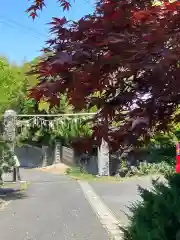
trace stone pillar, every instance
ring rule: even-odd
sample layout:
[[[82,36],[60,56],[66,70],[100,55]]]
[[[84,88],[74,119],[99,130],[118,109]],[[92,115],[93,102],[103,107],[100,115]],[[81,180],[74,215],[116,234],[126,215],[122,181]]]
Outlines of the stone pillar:
[[[43,155],[42,167],[46,167],[48,162],[47,156],[48,158],[47,153],[47,151],[48,147],[43,145],[42,148],[42,157]]]
[[[17,115],[15,111],[13,110],[6,110],[4,114],[4,129],[3,138],[8,141],[9,141],[9,146],[13,154],[14,154],[15,147],[16,131],[16,127]],[[17,177],[16,174],[13,174],[13,181],[17,181]],[[14,167],[13,172],[15,172],[15,168]]]
[[[58,140],[55,144],[54,160],[54,164],[60,163],[61,161],[61,144]]]
[[[107,142],[102,138],[102,142],[100,148],[98,148],[98,176],[109,176],[109,147]]]

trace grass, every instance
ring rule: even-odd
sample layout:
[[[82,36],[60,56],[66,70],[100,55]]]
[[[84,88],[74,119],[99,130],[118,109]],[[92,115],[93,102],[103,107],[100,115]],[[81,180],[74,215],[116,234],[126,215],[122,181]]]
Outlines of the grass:
[[[122,182],[126,180],[136,178],[136,179],[142,177],[142,176],[123,177],[117,176],[107,176],[99,177],[95,175],[90,174],[86,172],[85,171],[81,172],[79,167],[73,167],[69,169],[68,169],[66,173],[67,176],[71,177],[71,178],[76,180],[91,181],[102,181],[115,182],[117,183]]]
[[[5,188],[3,189],[8,188],[13,188],[11,189],[16,188],[17,188],[22,191],[26,190],[28,187],[30,183],[25,181],[23,182],[14,182],[16,183],[10,182],[4,182],[1,186],[0,184],[0,188]]]
[[[30,182],[24,181],[26,182],[22,182],[20,185],[20,189],[21,191],[25,191],[28,187],[30,184]]]

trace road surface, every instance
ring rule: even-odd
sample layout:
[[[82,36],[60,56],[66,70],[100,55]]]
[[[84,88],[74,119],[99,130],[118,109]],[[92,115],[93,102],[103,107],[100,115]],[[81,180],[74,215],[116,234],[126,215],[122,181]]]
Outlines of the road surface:
[[[85,197],[79,184],[75,181],[70,179],[65,176],[54,175],[34,170],[23,170],[22,174],[24,179],[26,179],[31,182],[26,195],[21,199],[13,200],[4,210],[0,212],[0,239],[5,240],[81,240],[106,240],[110,239],[105,228],[103,227],[94,211],[92,209],[89,203]]]
[[[118,183],[93,181],[88,183],[79,182],[72,180],[65,176],[52,174],[35,170],[22,170],[23,179],[30,181],[30,185],[25,196],[19,199],[12,201],[4,210],[0,212],[0,235],[2,240],[88,240],[110,240],[113,235],[117,237],[116,239],[122,239],[117,224],[117,220],[122,225],[126,225],[128,221],[126,213],[130,214],[127,207],[134,201],[140,199],[137,189],[138,184],[148,189],[151,185],[151,177],[144,177],[140,179],[133,179]],[[111,233],[111,238],[107,232]]]
[[[121,225],[126,225],[128,222],[127,214],[131,216],[131,213],[128,208],[133,202],[141,200],[138,190],[138,185],[139,185],[144,188],[148,188],[148,189],[152,187],[151,183],[152,179],[157,179],[157,176],[149,177],[151,176],[143,176],[145,177],[137,178],[132,178],[127,180],[123,182],[118,182],[114,183],[110,182],[91,182],[90,184],[93,188],[97,195],[101,198],[104,203],[114,214],[116,218],[120,221]]]

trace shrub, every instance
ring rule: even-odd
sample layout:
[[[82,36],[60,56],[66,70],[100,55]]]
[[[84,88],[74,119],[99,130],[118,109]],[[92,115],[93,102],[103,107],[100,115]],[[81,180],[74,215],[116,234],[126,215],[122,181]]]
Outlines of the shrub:
[[[133,204],[130,208],[132,215],[129,219],[130,221],[127,227],[123,228],[120,228],[123,233],[123,239],[126,240],[175,240],[179,240],[180,234],[180,174],[173,174],[166,177],[167,182],[160,182],[156,180],[152,180],[153,188],[149,190],[139,187],[139,191],[142,201],[139,201]]]
[[[165,161],[163,161],[159,163],[152,163],[142,162],[137,166],[131,167],[126,176],[132,176],[136,175],[137,176],[141,176],[151,174],[173,174],[175,171],[175,163],[174,166],[170,165]]]
[[[168,163],[170,165],[174,165],[174,161],[176,156],[176,146],[175,144],[172,146],[166,147],[162,147],[158,149],[159,148],[152,148],[149,150],[150,154],[149,155],[150,157],[153,161],[154,162],[158,163],[162,161],[164,161]]]

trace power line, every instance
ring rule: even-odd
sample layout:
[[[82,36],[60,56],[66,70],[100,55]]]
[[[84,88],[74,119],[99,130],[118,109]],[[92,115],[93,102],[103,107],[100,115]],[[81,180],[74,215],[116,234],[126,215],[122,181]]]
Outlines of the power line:
[[[0,21],[5,24],[11,26],[9,27],[14,27],[15,29],[15,26],[20,28],[24,30],[22,31],[26,30],[34,34],[39,37],[44,37],[42,38],[46,37],[47,39],[47,35],[44,34],[40,32],[35,29],[31,28],[20,23],[11,19],[7,18],[2,15],[0,15],[0,19],[3,19],[1,20]],[[11,25],[13,24],[16,26]]]
[[[40,32],[35,29],[24,25],[12,19],[6,17],[0,14],[0,18],[4,19],[4,20],[12,23],[24,29],[24,28],[28,30],[29,31],[31,31],[37,34],[38,35],[42,35],[40,36],[48,37],[46,35]]]
[[[12,28],[16,28],[16,27],[7,22],[0,20],[0,24],[1,23],[7,26]],[[34,36],[34,37],[41,40],[45,38],[35,35]],[[23,33],[28,34],[28,32],[25,32],[23,29]],[[22,34],[22,30],[19,29],[19,32],[20,30]]]

